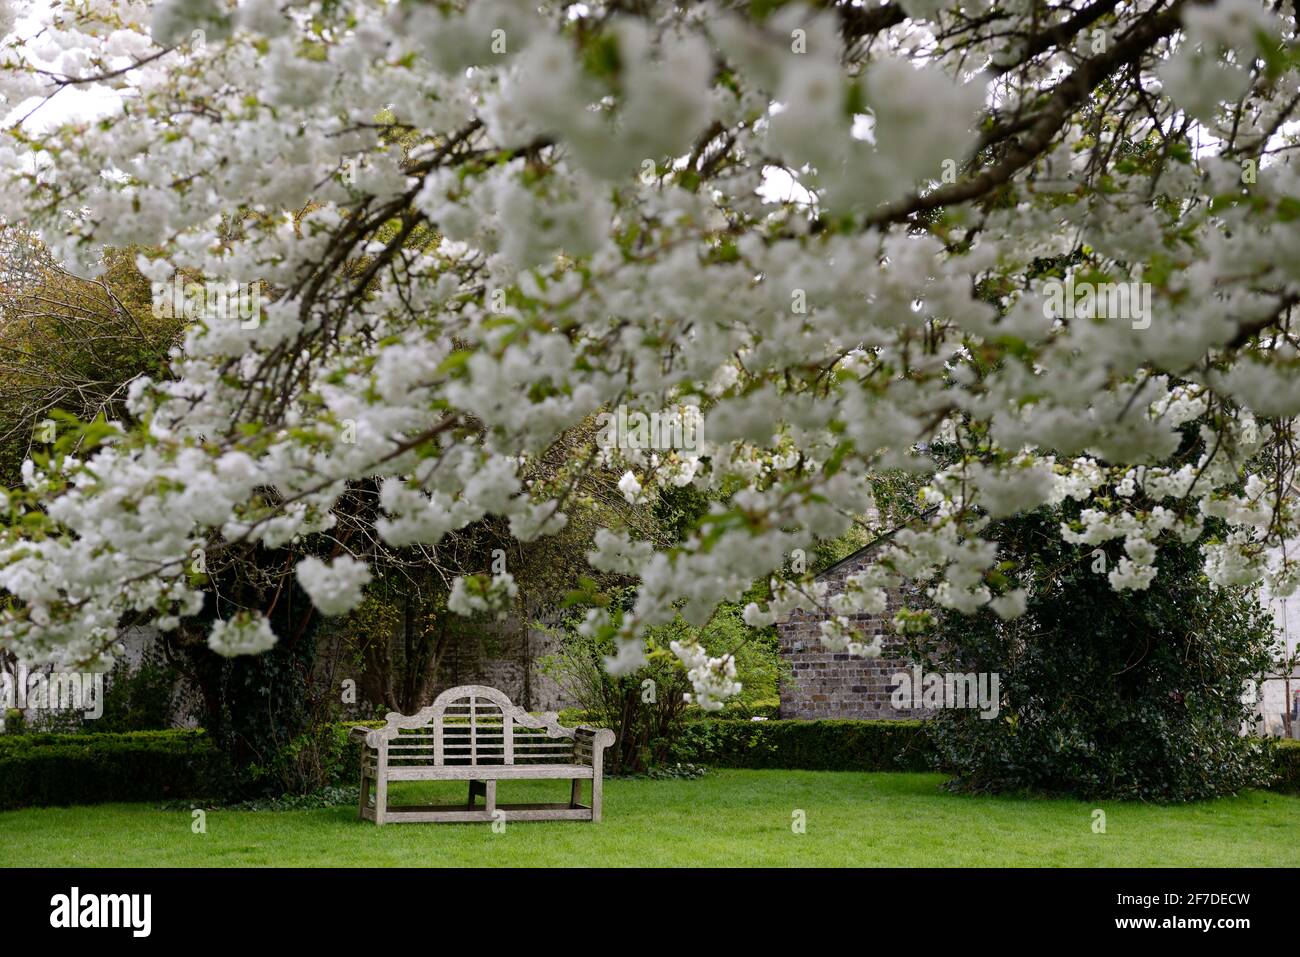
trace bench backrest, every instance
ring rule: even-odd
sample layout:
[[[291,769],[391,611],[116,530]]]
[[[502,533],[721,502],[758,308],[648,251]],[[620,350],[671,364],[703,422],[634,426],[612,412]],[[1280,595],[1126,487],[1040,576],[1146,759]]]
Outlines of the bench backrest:
[[[514,705],[505,694],[491,687],[471,685],[452,688],[439,695],[432,704],[411,717],[390,712],[387,726],[372,734],[387,741],[389,766],[457,766],[591,763],[593,731],[585,728],[563,728],[553,711],[535,717]]]

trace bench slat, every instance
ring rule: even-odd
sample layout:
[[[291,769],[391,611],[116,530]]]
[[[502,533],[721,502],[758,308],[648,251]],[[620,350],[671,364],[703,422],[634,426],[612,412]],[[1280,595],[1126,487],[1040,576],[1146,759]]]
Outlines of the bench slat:
[[[389,765],[387,775],[389,781],[434,780],[481,780],[557,778],[564,779],[593,777],[593,769],[584,765],[562,764],[517,764],[509,765],[412,766]]]

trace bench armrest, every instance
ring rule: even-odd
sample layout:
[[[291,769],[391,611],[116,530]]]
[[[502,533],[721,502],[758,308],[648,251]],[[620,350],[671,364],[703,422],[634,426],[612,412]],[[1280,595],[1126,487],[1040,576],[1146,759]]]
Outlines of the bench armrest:
[[[585,725],[577,727],[574,732],[584,732],[590,736],[591,742],[591,757],[589,761],[581,762],[593,767],[601,767],[603,763],[603,750],[613,745],[616,739],[615,733],[611,730],[594,728]]]
[[[361,741],[363,745],[373,748],[378,749],[379,743],[378,738],[372,739],[371,735],[383,730],[379,728],[371,728],[355,726],[349,729],[349,739]]]

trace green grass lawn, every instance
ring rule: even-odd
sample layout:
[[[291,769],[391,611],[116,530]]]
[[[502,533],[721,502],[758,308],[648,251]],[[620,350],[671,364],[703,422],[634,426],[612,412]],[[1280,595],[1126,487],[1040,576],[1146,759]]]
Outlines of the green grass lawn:
[[[941,790],[939,774],[768,771],[717,771],[702,779],[677,781],[613,780],[606,782],[604,823],[510,823],[498,834],[488,824],[376,826],[358,821],[353,807],[306,811],[209,811],[206,834],[192,834],[190,813],[137,803],[0,812],[0,866],[421,866],[444,865],[513,866],[920,866],[1164,866],[1294,865],[1300,836],[1300,798],[1265,792],[1187,806],[951,796]],[[567,782],[501,782],[498,799],[508,803],[567,799]],[[404,803],[453,802],[464,797],[463,783],[399,785],[394,801]],[[1106,812],[1106,834],[1094,833],[1092,811],[1098,805]],[[791,832],[795,809],[806,813],[806,834]]]

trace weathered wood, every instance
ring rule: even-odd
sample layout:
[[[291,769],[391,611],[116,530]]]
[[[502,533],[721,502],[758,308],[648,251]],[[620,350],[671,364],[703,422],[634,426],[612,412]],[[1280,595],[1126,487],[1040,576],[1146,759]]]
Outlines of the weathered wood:
[[[386,746],[378,749],[375,773],[376,784],[374,822],[381,827],[385,822],[385,813],[387,806],[387,785],[389,780],[388,757],[388,751]]]
[[[491,823],[497,818],[486,809],[426,808],[413,808],[391,809],[385,819],[390,823]],[[498,805],[496,810],[500,811],[506,821],[591,820],[591,809],[586,807],[572,808],[565,804],[549,805]]]
[[[389,781],[454,781],[528,779],[590,779],[593,775],[593,768],[580,765],[527,764],[523,765],[468,765],[436,767],[431,765],[415,766],[389,765],[387,775]]]
[[[554,711],[535,716],[514,705],[500,690],[484,686],[463,686],[445,691],[429,706],[411,716],[388,713],[384,729],[352,729],[364,742],[359,817],[380,824],[406,822],[492,822],[495,811],[503,811],[506,820],[601,820],[603,750],[613,744],[616,736],[607,729],[561,727]],[[387,786],[390,781],[461,780],[468,781],[468,799],[465,807],[388,807]],[[570,779],[570,799],[567,804],[497,805],[497,781],[514,779]],[[580,804],[582,780],[592,780],[591,805]],[[374,804],[369,801],[369,782],[375,782]],[[476,797],[482,793],[486,806],[476,807]]]

